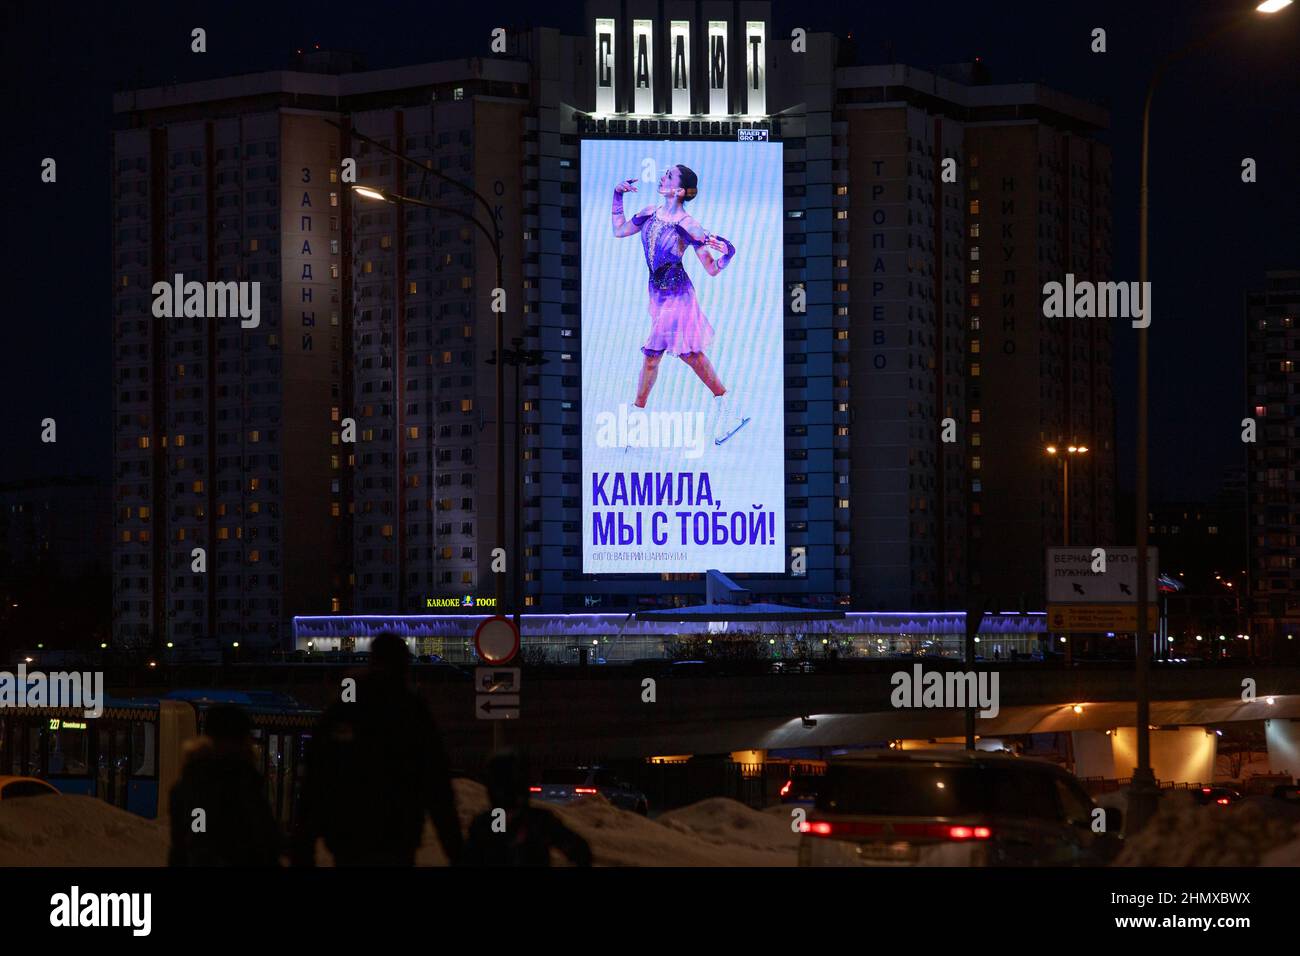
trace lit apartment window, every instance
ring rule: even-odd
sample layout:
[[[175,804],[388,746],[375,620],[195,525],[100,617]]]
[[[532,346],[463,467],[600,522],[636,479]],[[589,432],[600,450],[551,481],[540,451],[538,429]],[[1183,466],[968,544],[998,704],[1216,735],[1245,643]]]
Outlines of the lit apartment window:
[[[980,470],[982,465],[981,459],[978,455],[971,458],[971,466],[973,470]]]
[[[339,181],[338,176],[338,172],[336,168],[331,167],[329,171],[329,181],[332,183],[336,183]]]
[[[256,443],[260,442],[260,430],[253,430],[248,433],[248,439],[250,443]]]
[[[471,289],[472,285],[472,280],[470,276],[465,276],[461,278],[461,283],[460,283],[462,290],[467,290]]]
[[[453,90],[453,101],[461,101],[464,97],[464,87],[455,87]]]
[[[362,268],[363,274],[371,274],[373,271],[373,262],[368,260],[363,263]]]
[[[150,440],[148,436],[140,436],[137,440],[137,446],[141,449],[146,449],[150,447]]]
[[[258,563],[260,560],[260,551],[256,549],[247,552],[248,558],[247,558],[250,563]]]
[[[381,249],[387,249],[391,247],[391,236],[385,235],[380,237],[379,244]]]
[[[969,271],[969,282],[972,284],[980,284],[980,269],[974,269]]]
[[[981,423],[981,410],[977,408],[971,410],[971,423]]]
[[[251,491],[258,491],[260,484],[260,479],[255,477],[249,479],[249,484],[248,489],[251,493]]]
[[[970,349],[971,353],[978,354],[980,351],[980,339],[972,339],[970,345]]]
[[[408,294],[412,295],[417,294],[417,282],[412,281],[408,283]]]
[[[980,215],[980,200],[976,199],[969,202],[969,215]]]
[[[127,287],[129,284],[129,276],[123,274],[120,278],[120,285],[123,287]]]
[[[381,527],[381,535],[386,538],[391,538],[393,534],[393,525],[389,524],[386,524]]]
[[[258,252],[258,239],[249,239],[249,252]]]
[[[980,261],[980,247],[976,246],[972,246],[970,250],[970,261]]]
[[[339,597],[331,597],[331,611],[334,613],[338,613],[341,609],[341,603]]]
[[[972,363],[970,366],[970,375],[973,377],[980,377],[980,363]]]
[[[182,434],[176,435],[175,444],[178,447],[184,447],[186,435]]]
[[[849,330],[844,329],[836,331],[836,340],[848,340],[850,336],[849,334]]]
[[[460,407],[462,412],[467,413],[472,411],[473,407],[473,400],[469,398],[461,399]]]
[[[185,377],[185,368],[186,368],[184,364],[179,364],[175,366],[175,374],[177,378]]]
[[[981,438],[980,433],[976,432],[972,433],[971,442],[972,446],[977,446],[977,447],[981,445]]]
[[[836,210],[836,220],[846,220],[849,216],[848,210]]]
[[[336,518],[341,516],[341,507],[339,502],[331,502],[330,511],[331,516]]]
[[[972,315],[970,321],[970,328],[972,331],[976,331],[980,330],[980,317],[977,315]]]
[[[976,239],[980,238],[980,224],[977,222],[970,224],[969,231],[969,236]]]
[[[419,426],[409,426],[407,432],[407,437],[410,439],[419,439]]]
[[[838,185],[835,190],[835,194],[839,196],[844,196],[848,194],[848,185]]]
[[[845,498],[837,498],[837,508],[844,509],[849,509],[849,499]]]
[[[329,205],[333,207],[338,206],[338,192],[329,192]]]

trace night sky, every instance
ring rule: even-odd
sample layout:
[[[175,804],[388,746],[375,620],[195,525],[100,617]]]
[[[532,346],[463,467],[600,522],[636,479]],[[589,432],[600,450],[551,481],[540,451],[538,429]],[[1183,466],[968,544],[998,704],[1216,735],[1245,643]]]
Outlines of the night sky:
[[[115,90],[287,67],[294,48],[310,45],[359,51],[371,68],[486,54],[491,28],[544,24],[574,35],[585,32],[581,3],[498,2],[477,4],[405,3],[83,3],[7,1],[0,12],[7,134],[3,152],[4,347],[0,349],[0,383],[4,396],[0,480],[74,473],[109,477],[111,470],[111,97]],[[1154,500],[1212,496],[1225,469],[1244,463],[1238,423],[1248,410],[1244,394],[1242,294],[1262,286],[1266,269],[1300,268],[1300,197],[1296,148],[1300,140],[1300,85],[1295,81],[1300,39],[1300,4],[1174,66],[1155,100],[1152,137],[1152,496]],[[1157,0],[1150,2],[793,3],[777,0],[773,9],[779,36],[794,26],[854,35],[859,63],[902,62],[921,68],[982,57],[996,82],[1039,81],[1111,108],[1114,161],[1115,280],[1136,280],[1139,123],[1145,86],[1157,58],[1213,27],[1230,10],[1254,6],[1229,0]],[[1135,385],[1134,332],[1118,326],[1116,371],[1121,486],[1132,484]],[[58,445],[41,445],[39,422],[47,415],[58,420]],[[40,162],[46,155],[58,159],[58,184],[40,183]],[[1258,160],[1259,183],[1242,184],[1239,164],[1247,155]],[[208,53],[190,53],[190,29],[207,29]],[[1109,53],[1089,52],[1094,27],[1107,29]]]

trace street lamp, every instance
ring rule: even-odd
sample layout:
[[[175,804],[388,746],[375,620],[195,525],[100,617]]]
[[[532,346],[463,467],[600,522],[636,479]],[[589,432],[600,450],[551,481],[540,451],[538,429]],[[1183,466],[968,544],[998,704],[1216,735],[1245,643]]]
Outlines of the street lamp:
[[[1071,458],[1077,455],[1081,456],[1087,453],[1089,449],[1084,445],[1069,445],[1064,448],[1064,454],[1060,455],[1063,467],[1063,546],[1069,546],[1070,530],[1069,507],[1070,503],[1069,490],[1069,463]],[[1048,445],[1045,449],[1046,453],[1055,457],[1063,450],[1055,445]]]
[[[513,546],[514,552],[512,596],[516,629],[520,628],[520,615],[523,602],[522,590],[522,560],[523,552],[521,539],[523,498],[522,465],[522,399],[520,383],[520,370],[522,366],[537,367],[550,363],[541,349],[523,349],[523,339],[515,336],[512,341],[513,348],[504,350],[501,354],[503,364],[514,366],[514,431],[515,447],[514,470],[516,503],[516,515],[513,525]],[[498,365],[496,352],[485,362],[491,365]]]
[[[1137,327],[1138,375],[1135,519],[1136,523],[1137,616],[1135,632],[1135,694],[1136,700],[1137,766],[1133,773],[1129,800],[1128,827],[1131,833],[1140,830],[1155,812],[1159,791],[1150,765],[1149,712],[1149,673],[1151,649],[1147,639],[1147,611],[1149,600],[1147,574],[1149,517],[1148,486],[1148,337],[1150,313],[1145,324]],[[1139,243],[1139,281],[1143,289],[1148,279],[1149,162],[1150,116],[1154,93],[1169,67],[1204,45],[1251,20],[1251,14],[1241,14],[1222,26],[1191,41],[1159,62],[1147,86],[1142,120],[1140,174]],[[1292,0],[1263,0],[1254,10],[1261,15],[1273,14],[1291,5]]]
[[[386,189],[354,184],[353,191],[362,198],[413,205],[460,217],[469,221],[485,235],[492,249],[495,261],[495,288],[503,288],[503,261],[500,240],[494,228],[490,230],[477,216],[453,207],[395,193]],[[504,475],[505,465],[505,448],[503,439],[504,387],[503,371],[498,364],[496,372],[496,409],[495,438],[497,454],[496,495],[496,524],[495,547],[504,553],[505,497]],[[475,196],[491,211],[485,199],[475,191],[451,178],[421,165],[403,154],[389,150],[394,155],[422,170],[455,184]],[[504,332],[504,312],[499,310],[495,312],[495,330],[496,354],[501,354]],[[494,574],[496,607],[500,611],[504,605],[504,579],[502,574]],[[376,142],[353,131],[353,135],[372,143]],[[516,554],[511,557],[512,562],[519,562],[520,556]]]

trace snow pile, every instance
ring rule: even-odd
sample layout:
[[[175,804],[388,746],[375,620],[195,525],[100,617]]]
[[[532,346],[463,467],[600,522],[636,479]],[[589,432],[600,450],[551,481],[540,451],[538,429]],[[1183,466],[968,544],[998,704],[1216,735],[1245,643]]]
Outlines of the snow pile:
[[[1269,812],[1256,803],[1244,802],[1227,808],[1214,805],[1199,805],[1190,794],[1173,792],[1162,798],[1156,815],[1140,833],[1126,840],[1126,845],[1115,866],[1256,866],[1268,855],[1271,863],[1276,851],[1300,836],[1294,823]]]
[[[551,811],[590,844],[596,866],[793,866],[796,862],[797,835],[790,830],[789,815],[775,816],[755,811],[735,801],[716,798],[664,814],[656,820],[616,808],[600,795],[594,795],[568,805],[537,804]],[[465,829],[476,815],[489,809],[485,787],[470,780],[456,779],[454,787],[460,818]],[[431,826],[426,825],[424,844],[416,857],[418,865],[445,865],[446,859]]]
[[[119,809],[97,798],[72,795],[30,797],[0,801],[0,867],[27,866],[162,866],[167,862],[169,835],[165,826]]]

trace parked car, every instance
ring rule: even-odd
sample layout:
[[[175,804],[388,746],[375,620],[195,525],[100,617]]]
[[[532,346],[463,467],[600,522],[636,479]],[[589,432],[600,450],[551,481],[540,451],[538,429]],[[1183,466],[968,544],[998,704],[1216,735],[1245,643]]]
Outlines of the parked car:
[[[59,791],[46,781],[34,777],[18,776],[0,776],[0,800],[37,796],[59,795]]]
[[[1213,804],[1223,806],[1227,806],[1237,803],[1243,798],[1243,794],[1236,789],[1224,786],[1205,786],[1193,791],[1199,804]]]
[[[545,802],[565,804],[599,793],[617,808],[648,815],[648,800],[645,794],[605,769],[598,767],[579,767],[570,769],[553,771],[543,774],[543,783],[529,787],[531,798]]]
[[[958,751],[911,751],[832,758],[802,830],[799,865],[966,866],[1104,865],[1112,860],[1122,847],[1120,811],[1097,807],[1072,775],[1051,763],[1012,755]]]

